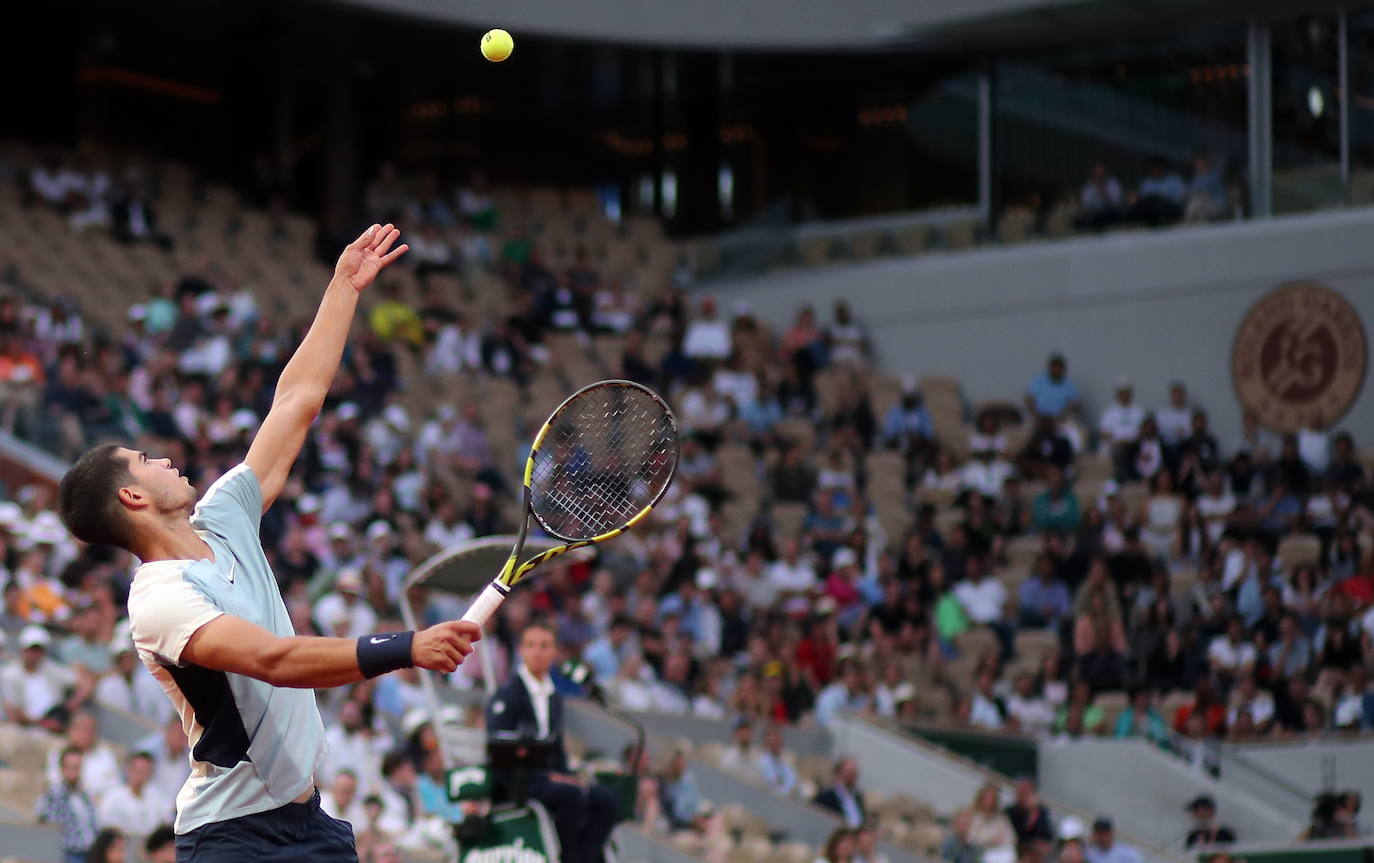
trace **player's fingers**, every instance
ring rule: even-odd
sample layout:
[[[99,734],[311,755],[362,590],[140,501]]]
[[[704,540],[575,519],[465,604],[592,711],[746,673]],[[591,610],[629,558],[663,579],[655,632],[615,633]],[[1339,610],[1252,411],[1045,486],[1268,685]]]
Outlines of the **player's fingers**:
[[[384,255],[400,235],[400,230],[392,228],[383,230],[381,237],[375,245],[374,250],[379,256]]]
[[[394,249],[381,259],[381,264],[386,265],[402,255],[409,250],[408,244],[402,244],[402,245]]]
[[[466,638],[470,641],[475,642],[480,640],[482,635],[481,627],[477,623],[461,620],[451,622],[450,625],[455,633]]]
[[[380,226],[372,236],[370,246],[373,250],[377,248],[390,236],[395,226],[388,222],[386,225]]]
[[[371,244],[379,227],[378,225],[374,224],[363,232],[350,246],[350,248],[366,248]]]
[[[459,652],[464,656],[470,655],[475,650],[468,639],[464,637],[461,637],[456,640],[455,644]]]

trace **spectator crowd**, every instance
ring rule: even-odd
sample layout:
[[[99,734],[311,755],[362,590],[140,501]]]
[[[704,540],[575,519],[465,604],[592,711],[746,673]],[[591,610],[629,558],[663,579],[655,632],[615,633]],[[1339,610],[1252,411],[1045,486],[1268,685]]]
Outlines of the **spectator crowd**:
[[[398,219],[414,248],[406,275],[379,286],[281,501],[263,517],[261,535],[298,633],[348,636],[398,628],[403,576],[431,550],[514,528],[523,427],[479,403],[436,400],[420,415],[406,395],[445,375],[521,391],[569,389],[557,352],[570,343],[602,371],[652,384],[673,403],[685,436],[677,480],[649,524],[514,593],[484,644],[501,676],[512,668],[512,636],[536,616],[553,620],[567,656],[583,660],[619,706],[743,722],[770,735],[789,724],[829,726],[845,714],[1064,737],[1139,736],[1192,757],[1217,740],[1364,732],[1374,726],[1367,669],[1374,654],[1374,496],[1350,434],[1315,430],[1280,439],[1249,418],[1239,440],[1220,442],[1184,382],[1174,382],[1166,405],[1137,405],[1131,380],[1119,380],[1113,403],[1091,416],[1063,356],[1055,355],[1019,398],[946,423],[930,385],[875,373],[862,319],[841,300],[825,321],[810,307],[776,335],[739,305],[728,312],[672,283],[645,286],[603,271],[585,247],[551,262],[534,219],[502,211],[479,176],[454,195],[386,168],[367,191],[368,217]],[[227,261],[207,260],[129,307],[123,332],[102,332],[62,298],[34,296],[13,268],[0,301],[0,422],[65,458],[110,435],[168,457],[201,489],[243,457],[305,323],[262,313]],[[39,815],[60,825],[72,860],[114,827],[140,843],[159,836],[186,761],[165,699],[139,667],[121,620],[133,562],[108,548],[77,548],[51,515],[51,491],[39,484],[13,489],[0,506],[1,626],[8,647],[0,673],[0,714],[9,725],[59,737]],[[320,780],[327,810],[354,823],[366,860],[440,844],[447,802],[417,673],[404,671],[352,687],[326,706],[332,756]],[[1092,851],[1100,836],[1111,848],[1111,821],[1045,835],[1032,789],[1018,789],[1015,816],[984,799],[953,823],[943,855],[960,862],[972,847],[1024,845],[1026,820],[1046,859],[1126,860]],[[639,816],[661,829],[711,829],[682,786],[684,768],[668,759],[640,799]],[[168,725],[144,750],[118,759],[96,740],[87,708],[93,698]],[[55,209],[95,231],[90,191],[55,194],[61,165],[42,164],[29,177],[32,206]],[[824,860],[877,861],[842,777],[825,801],[856,830],[828,843]],[[807,792],[777,746],[738,767],[785,795]],[[427,623],[461,615],[462,600],[418,589],[410,597]],[[480,318],[462,297],[477,282],[498,282],[509,308]],[[478,670],[461,667],[450,684],[473,688]]]

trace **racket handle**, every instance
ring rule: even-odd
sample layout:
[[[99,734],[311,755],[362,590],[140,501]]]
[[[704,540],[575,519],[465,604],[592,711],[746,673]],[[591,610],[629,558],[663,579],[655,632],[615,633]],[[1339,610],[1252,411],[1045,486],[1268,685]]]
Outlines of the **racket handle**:
[[[491,617],[504,600],[508,594],[508,590],[501,587],[494,583],[490,583],[472,604],[462,618],[465,621],[475,623],[484,629]]]

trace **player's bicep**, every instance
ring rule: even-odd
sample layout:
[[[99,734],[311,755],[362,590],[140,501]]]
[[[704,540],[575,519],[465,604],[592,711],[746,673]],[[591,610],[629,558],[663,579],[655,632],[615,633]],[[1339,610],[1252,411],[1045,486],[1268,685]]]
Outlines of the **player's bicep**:
[[[278,637],[269,630],[232,615],[223,614],[198,628],[188,639],[181,654],[182,662],[209,669],[260,678],[265,672],[265,655]]]
[[[130,618],[133,640],[141,655],[151,655],[158,663],[182,664],[182,655],[187,642],[200,628],[223,614],[203,593],[182,577],[175,577],[135,582],[129,597]]]

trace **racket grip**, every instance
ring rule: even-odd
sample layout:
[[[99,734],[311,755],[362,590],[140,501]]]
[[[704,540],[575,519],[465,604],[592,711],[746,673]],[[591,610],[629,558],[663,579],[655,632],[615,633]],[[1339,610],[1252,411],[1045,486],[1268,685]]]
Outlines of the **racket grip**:
[[[493,614],[507,596],[508,591],[493,583],[487,586],[469,608],[462,618],[465,621],[475,623],[484,629]]]

